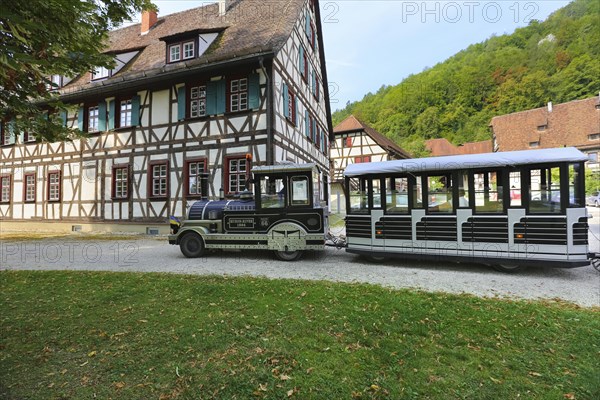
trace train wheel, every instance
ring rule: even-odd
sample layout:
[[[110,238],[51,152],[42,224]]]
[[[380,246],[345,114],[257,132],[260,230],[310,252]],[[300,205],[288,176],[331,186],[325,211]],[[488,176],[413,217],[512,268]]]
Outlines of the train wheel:
[[[204,252],[204,244],[202,238],[197,234],[193,233],[189,233],[184,235],[180,242],[180,248],[182,253],[188,258],[196,258],[201,257]]]
[[[275,251],[275,254],[278,259],[284,261],[288,262],[295,261],[299,259],[300,259],[303,254],[303,251]]]
[[[514,273],[523,270],[523,267],[519,265],[515,264],[496,264],[491,266],[497,271],[507,273]]]

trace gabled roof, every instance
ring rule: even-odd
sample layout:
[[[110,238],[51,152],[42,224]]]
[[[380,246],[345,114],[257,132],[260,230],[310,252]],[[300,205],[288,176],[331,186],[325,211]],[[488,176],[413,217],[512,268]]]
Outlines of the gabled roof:
[[[341,135],[351,133],[364,131],[369,136],[384,149],[389,152],[393,153],[402,158],[411,158],[411,155],[390,139],[383,135],[367,124],[361,121],[353,115],[350,115],[336,126],[334,129],[334,135]]]
[[[163,76],[222,62],[242,59],[263,54],[272,54],[278,52],[289,37],[304,5],[305,0],[279,0],[271,2],[260,0],[239,0],[233,2],[230,8],[223,17],[218,15],[219,4],[212,4],[160,17],[146,35],[141,35],[141,24],[136,24],[110,32],[106,52],[118,54],[135,49],[141,49],[140,53],[120,72],[113,77],[100,81],[90,82],[90,74],[84,74],[71,82],[61,90],[62,94],[153,76]],[[199,29],[206,31],[217,31],[222,32],[207,52],[198,58],[171,64],[166,64],[166,43],[162,39],[186,32],[193,33]]]
[[[475,142],[470,142],[457,146],[451,143],[446,138],[439,138],[428,140],[425,143],[426,148],[431,152],[431,156],[436,157],[441,156],[470,154],[489,153],[493,151],[493,146],[491,140]]]
[[[551,148],[567,146],[575,146],[579,148],[592,148],[600,146],[600,141],[590,141],[589,135],[600,134],[600,98],[596,96],[587,99],[574,101],[495,117],[490,122],[499,151],[506,151],[528,149],[531,142],[539,142],[539,148]]]

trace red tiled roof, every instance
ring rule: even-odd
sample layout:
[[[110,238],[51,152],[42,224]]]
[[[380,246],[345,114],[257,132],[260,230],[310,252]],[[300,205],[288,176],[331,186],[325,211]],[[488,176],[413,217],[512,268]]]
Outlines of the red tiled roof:
[[[600,100],[597,96],[591,98],[554,105],[551,112],[545,107],[494,117],[491,121],[490,125],[495,136],[498,151],[507,151],[529,149],[531,142],[539,142],[539,148],[552,148],[570,146],[581,148],[589,148],[600,147],[600,140],[590,140],[588,136],[600,133]]]
[[[431,156],[435,157],[440,156],[470,154],[489,153],[493,151],[492,142],[491,140],[475,142],[470,142],[457,146],[454,145],[444,138],[427,140],[425,144],[427,149],[431,152]]]
[[[218,4],[212,4],[160,17],[155,25],[145,35],[141,35],[141,24],[136,24],[110,32],[106,52],[122,53],[135,49],[142,49],[139,55],[130,62],[124,69],[113,77],[97,82],[90,82],[90,73],[84,74],[71,82],[60,92],[65,93],[105,85],[120,81],[180,71],[190,68],[265,53],[278,51],[289,37],[306,0],[279,0],[272,2],[265,2],[261,0],[239,0],[232,3],[231,7],[223,17],[218,16]],[[205,54],[192,60],[170,64],[166,64],[166,43],[160,39],[181,33],[190,32],[199,29],[210,31],[222,31],[221,35]]]
[[[340,135],[352,132],[364,131],[377,143],[386,150],[395,154],[401,158],[413,158],[410,154],[390,139],[383,135],[367,124],[361,121],[353,115],[350,115],[336,126],[333,130],[335,135]]]

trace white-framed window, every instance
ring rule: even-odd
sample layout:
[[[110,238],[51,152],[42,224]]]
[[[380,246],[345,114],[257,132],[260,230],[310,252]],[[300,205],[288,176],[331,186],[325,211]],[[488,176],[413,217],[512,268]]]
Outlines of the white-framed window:
[[[0,201],[2,203],[9,203],[11,198],[11,177],[10,175],[6,175],[4,176],[0,176],[0,186],[1,190]]]
[[[187,59],[194,58],[195,54],[194,52],[195,48],[195,44],[194,41],[191,41],[183,43],[183,59]]]
[[[244,111],[248,109],[248,81],[246,77],[241,79],[235,79],[230,81],[230,112]]]
[[[248,173],[248,162],[244,156],[239,158],[229,158],[227,164],[227,193],[232,194],[238,193],[244,190],[247,177]]]
[[[191,87],[190,92],[189,106],[190,114],[190,118],[206,116],[206,86],[204,85],[197,86]]]
[[[128,166],[121,166],[113,168],[113,198],[118,199],[124,199],[128,198]]]
[[[25,174],[25,195],[25,199],[23,199],[27,202],[35,202],[36,196],[36,176],[33,172],[29,174]]]
[[[13,134],[10,132],[7,125],[0,122],[0,146],[2,146],[9,145],[13,143],[11,139]]]
[[[186,194],[190,197],[203,195],[202,190],[202,181],[206,166],[206,160],[193,160],[186,162],[187,166],[187,190]]]
[[[598,156],[598,152],[590,152],[592,153],[588,153],[588,157],[590,162],[595,163],[597,163],[599,159]]]
[[[98,132],[99,126],[99,107],[97,106],[93,106],[88,108],[88,127],[87,131],[90,132]]]
[[[152,197],[167,197],[168,179],[168,168],[166,163],[162,163],[160,164],[155,164],[151,166],[151,174],[152,180],[151,193]]]
[[[178,42],[178,44],[170,45],[169,48],[169,62],[176,62],[181,60],[181,46]]]
[[[120,103],[120,110],[119,108],[120,116],[119,127],[128,127],[132,125],[132,101],[133,100],[130,99],[126,100],[121,100]]]
[[[110,76],[110,70],[104,67],[96,67],[92,74],[92,80],[94,80],[106,78]]]
[[[49,172],[48,175],[48,201],[60,201],[60,188],[61,184],[60,177],[60,172]]]

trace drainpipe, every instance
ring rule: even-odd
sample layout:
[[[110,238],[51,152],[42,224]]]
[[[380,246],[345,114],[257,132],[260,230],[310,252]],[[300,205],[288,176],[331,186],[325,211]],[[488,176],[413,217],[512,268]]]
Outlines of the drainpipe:
[[[273,116],[272,104],[273,88],[271,82],[271,78],[268,72],[264,66],[264,58],[260,56],[259,62],[261,69],[266,78],[267,89],[266,90],[267,102],[266,100],[267,112],[267,138],[266,161],[267,165],[273,165],[273,151],[272,147],[273,141],[273,136],[272,132],[273,122],[272,120]]]

